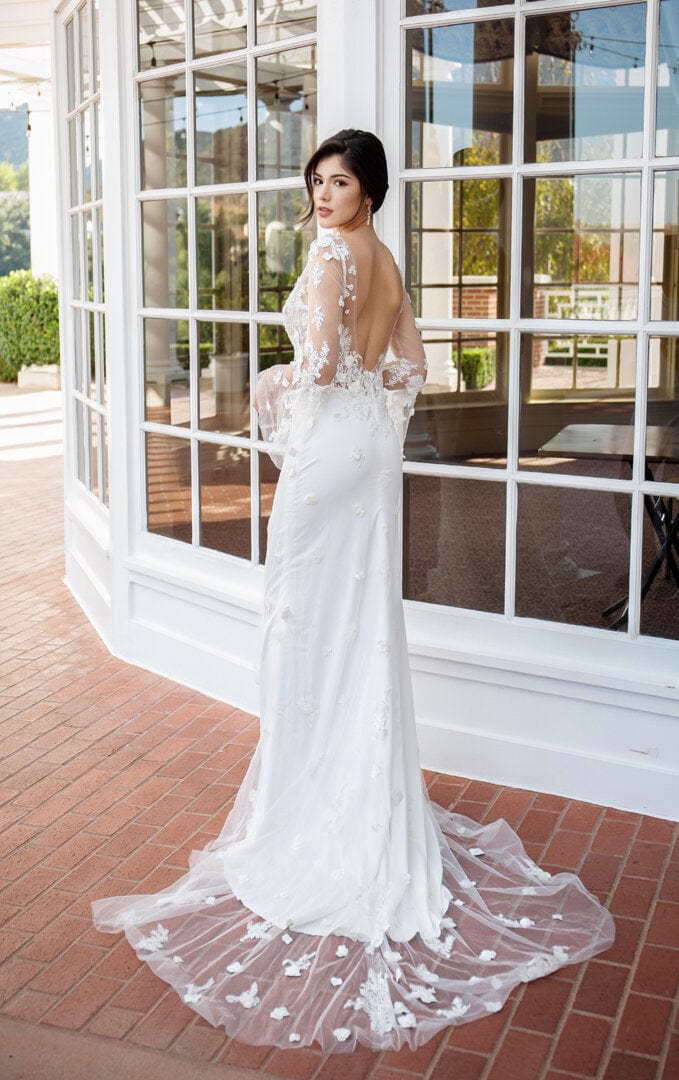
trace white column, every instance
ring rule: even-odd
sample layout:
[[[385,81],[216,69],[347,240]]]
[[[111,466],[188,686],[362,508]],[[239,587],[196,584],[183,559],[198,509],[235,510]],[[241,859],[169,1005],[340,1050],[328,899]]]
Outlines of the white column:
[[[42,105],[31,107],[29,114],[30,129],[28,134],[29,164],[30,246],[31,268],[35,275],[49,274],[58,278],[56,174],[54,147],[53,122],[51,104],[46,102]]]

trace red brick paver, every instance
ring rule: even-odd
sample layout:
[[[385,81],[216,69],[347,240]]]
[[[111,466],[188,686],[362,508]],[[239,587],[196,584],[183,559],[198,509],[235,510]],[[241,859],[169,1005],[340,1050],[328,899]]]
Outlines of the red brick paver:
[[[167,1059],[169,1072],[193,1062],[196,1072],[221,1068],[228,1075],[334,1080],[674,1080],[679,1074],[679,827],[673,823],[457,777],[427,775],[434,799],[487,822],[501,815],[517,828],[531,854],[551,870],[572,869],[611,907],[618,927],[614,948],[589,963],[515,990],[503,1012],[443,1034],[417,1052],[324,1056],[312,1049],[287,1051],[240,1045],[203,1022],[139,962],[123,940],[94,932],[88,915],[91,898],[137,890],[147,892],[173,881],[186,867],[189,850],[207,842],[220,828],[257,737],[256,718],[111,657],[63,585],[61,459],[50,459],[0,462],[0,1044],[3,1015],[51,1038],[60,1030],[65,1048],[108,1046]]]

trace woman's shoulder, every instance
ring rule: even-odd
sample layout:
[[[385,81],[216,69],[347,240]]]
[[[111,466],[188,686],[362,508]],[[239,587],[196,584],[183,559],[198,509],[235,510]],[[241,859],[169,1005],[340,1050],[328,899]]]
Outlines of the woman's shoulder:
[[[334,259],[347,263],[351,258],[351,252],[348,245],[343,237],[331,232],[325,232],[313,240],[310,246],[309,253],[309,261],[316,260],[321,258],[327,261]]]

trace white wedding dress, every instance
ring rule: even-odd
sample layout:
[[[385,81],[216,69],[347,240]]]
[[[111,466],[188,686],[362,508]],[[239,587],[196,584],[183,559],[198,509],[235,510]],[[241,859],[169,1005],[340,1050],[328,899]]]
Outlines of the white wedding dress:
[[[378,1050],[419,1046],[443,1027],[499,1011],[513,987],[600,952],[613,942],[613,920],[573,874],[549,875],[536,867],[504,820],[482,826],[430,803],[421,777],[400,588],[399,504],[401,489],[402,438],[426,369],[422,345],[405,292],[388,354],[369,372],[354,349],[356,296],[361,284],[345,241],[330,233],[312,244],[309,260],[285,307],[285,324],[295,350],[294,364],[272,368],[260,377],[257,394],[262,431],[281,470],[268,534],[261,669],[261,739],[220,838],[191,856],[189,873],[161,893],[101,899],[92,904],[97,928],[125,933],[141,958],[196,1011],[240,1040],[284,1047],[317,1043],[325,1050],[351,1050],[358,1042]]]

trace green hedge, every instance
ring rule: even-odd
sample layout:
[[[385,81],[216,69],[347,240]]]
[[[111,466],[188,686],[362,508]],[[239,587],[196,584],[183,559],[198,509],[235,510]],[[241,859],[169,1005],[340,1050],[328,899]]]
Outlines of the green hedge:
[[[479,347],[462,349],[461,361],[458,365],[458,350],[452,350],[452,358],[454,365],[459,366],[467,389],[470,390],[483,388],[493,381],[495,374],[495,350],[488,348]]]
[[[50,276],[36,277],[28,270],[17,270],[0,279],[0,381],[16,381],[19,369],[30,364],[50,364],[59,362],[59,335],[58,296],[56,283]]]

